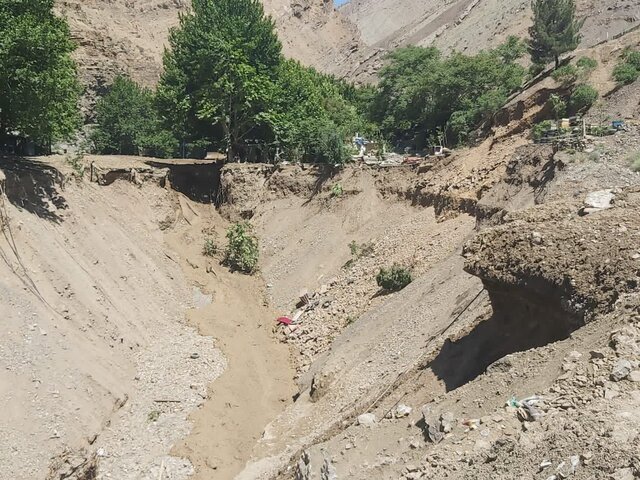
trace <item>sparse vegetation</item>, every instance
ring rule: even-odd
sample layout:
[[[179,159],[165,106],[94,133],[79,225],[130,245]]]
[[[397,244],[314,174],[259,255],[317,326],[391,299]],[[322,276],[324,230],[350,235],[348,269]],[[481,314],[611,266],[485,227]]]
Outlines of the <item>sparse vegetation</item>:
[[[372,255],[375,250],[375,246],[373,242],[369,242],[358,244],[354,239],[349,245],[350,251],[352,256],[356,259]]]
[[[640,172],[640,151],[638,151],[631,154],[627,157],[627,161],[631,169],[635,172]]]
[[[216,255],[218,251],[218,247],[213,238],[207,237],[205,240],[203,248],[203,255],[207,256],[212,257]]]
[[[538,140],[544,136],[546,132],[551,130],[556,123],[551,120],[547,120],[540,122],[533,127],[531,133],[533,139]]]
[[[334,197],[339,197],[343,195],[344,191],[342,186],[340,183],[336,183],[332,186],[331,191],[331,196]]]
[[[613,77],[616,82],[621,85],[627,85],[635,82],[640,76],[640,51],[628,50],[628,49],[623,52],[620,61],[613,71]]]
[[[374,255],[375,250],[375,246],[373,242],[368,242],[361,244],[359,244],[354,240],[349,243],[349,247],[352,258],[347,261],[343,266],[343,268],[347,269],[352,267],[355,263],[355,262],[361,258]]]
[[[236,270],[246,274],[252,274],[257,270],[259,257],[259,246],[257,237],[253,233],[251,225],[247,222],[233,224],[228,230],[226,236],[228,240],[228,246],[225,255],[225,262],[232,270]]]
[[[147,420],[150,422],[156,422],[159,418],[161,414],[161,412],[157,410],[154,410],[148,413]]]
[[[83,179],[86,168],[84,162],[84,155],[80,154],[74,154],[76,155],[67,156],[66,159],[67,163],[72,167],[73,171],[73,176],[77,179]]]
[[[577,67],[581,73],[587,74],[594,70],[598,65],[597,60],[584,56],[579,58],[576,62]]]
[[[574,83],[577,81],[579,72],[575,66],[571,65],[566,65],[555,69],[551,76],[554,80],[563,85],[569,85]]]
[[[552,94],[549,99],[549,103],[555,119],[559,119],[565,116],[567,111],[567,103],[565,99],[560,96],[556,94]]]
[[[411,283],[413,281],[411,270],[403,266],[395,264],[390,268],[381,268],[376,277],[377,285],[383,289],[389,291],[397,291],[401,290]]]

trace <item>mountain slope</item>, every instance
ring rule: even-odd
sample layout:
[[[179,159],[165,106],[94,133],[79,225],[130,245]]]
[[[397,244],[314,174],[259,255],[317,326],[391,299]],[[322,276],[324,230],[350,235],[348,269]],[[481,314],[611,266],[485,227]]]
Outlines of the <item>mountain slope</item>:
[[[179,13],[188,11],[190,0],[146,0],[118,2],[107,0],[59,0],[57,4],[57,12],[68,18],[73,36],[79,46],[76,56],[79,62],[81,77],[88,90],[86,109],[90,109],[96,95],[101,93],[117,73],[127,74],[144,85],[151,86],[156,83],[161,72],[162,54],[167,42],[169,29],[178,24]],[[330,2],[306,0],[264,0],[265,11],[275,19],[285,55],[326,72],[340,74],[345,70],[346,60],[350,54],[358,48],[357,28],[335,11]]]
[[[341,8],[340,12],[356,24],[361,32],[363,40],[367,45],[388,48],[406,44],[426,45],[433,43],[445,49],[467,50],[474,51],[490,46],[510,34],[524,36],[530,23],[530,0],[448,0],[444,2],[431,0],[354,0]],[[587,18],[583,30],[583,46],[591,46],[640,22],[640,5],[635,0],[578,0],[578,15]]]
[[[382,64],[380,60],[386,51],[405,45],[434,45],[448,52],[455,50],[470,53],[495,46],[511,35],[525,37],[531,21],[530,0],[448,0],[444,1],[428,0],[353,0],[339,9],[340,13],[357,25],[367,52],[363,56],[368,59],[351,73],[352,78],[370,80]],[[640,23],[640,4],[634,0],[578,0],[578,15],[586,19],[582,32],[583,40],[581,47],[590,47]]]

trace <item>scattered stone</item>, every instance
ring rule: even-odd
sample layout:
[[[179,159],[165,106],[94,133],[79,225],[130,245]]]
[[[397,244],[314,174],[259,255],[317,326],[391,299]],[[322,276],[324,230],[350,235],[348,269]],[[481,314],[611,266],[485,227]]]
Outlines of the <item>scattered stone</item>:
[[[370,427],[376,424],[376,418],[375,414],[371,413],[364,413],[366,414],[362,414],[357,417],[357,424]]]
[[[410,448],[413,449],[417,449],[421,447],[422,447],[422,443],[418,440],[413,439],[409,444]]]
[[[610,477],[611,480],[634,480],[635,477],[631,468],[622,468],[624,469],[619,469],[612,475]]]
[[[581,210],[581,213],[588,214],[611,208],[615,197],[615,195],[610,188],[606,190],[602,190],[589,193],[586,197],[584,202],[584,206]]]
[[[321,480],[337,480],[338,478],[336,470],[329,458],[325,458],[323,464],[321,468]]]
[[[454,415],[449,412],[447,412],[442,414],[440,418],[441,424],[441,431],[445,433],[449,433],[452,431],[453,427],[453,423],[455,419]]]
[[[632,367],[631,363],[627,360],[623,359],[619,359],[614,366],[611,372],[610,379],[616,382],[620,381],[624,379],[631,373]]]
[[[405,473],[405,478],[409,480],[416,480],[422,478],[424,474],[423,473],[418,471],[419,472],[410,472],[406,474]]]
[[[200,357],[199,353],[195,352],[190,355],[191,360],[192,359],[198,359]]]
[[[552,466],[552,462],[548,460],[544,460],[546,461],[541,462],[539,466],[540,469],[542,470],[551,466]]]
[[[404,404],[399,404],[396,408],[394,414],[395,418],[401,418],[409,416],[412,411],[412,408]]]
[[[568,361],[574,361],[574,362],[578,360],[582,357],[582,354],[579,352],[574,350],[568,353],[565,359]]]
[[[593,453],[591,452],[586,452],[581,455],[581,458],[584,465],[588,465],[591,461],[593,458]]]
[[[604,390],[604,399],[609,400],[611,400],[619,396],[619,392],[616,391],[608,388]]]
[[[422,414],[425,427],[425,435],[428,440],[434,443],[439,443],[444,437],[443,433],[440,430],[440,423],[434,419],[428,406],[424,406],[422,409]]]
[[[530,234],[531,243],[535,245],[539,245],[543,243],[543,238],[541,233],[536,231],[535,231]]]
[[[637,370],[630,373],[627,378],[631,381],[634,382],[640,382],[640,370]]]

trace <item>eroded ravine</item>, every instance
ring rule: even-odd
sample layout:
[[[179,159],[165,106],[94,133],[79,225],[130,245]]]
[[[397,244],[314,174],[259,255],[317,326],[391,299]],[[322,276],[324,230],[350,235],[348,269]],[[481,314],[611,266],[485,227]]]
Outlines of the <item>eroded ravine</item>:
[[[253,446],[259,440],[266,425],[281,412],[294,393],[288,347],[273,340],[271,330],[273,314],[266,304],[261,278],[231,273],[219,264],[219,259],[206,257],[202,252],[205,233],[223,242],[225,222],[211,205],[196,204],[181,196],[181,209],[186,221],[166,235],[166,240],[171,249],[180,255],[179,262],[189,282],[211,297],[211,303],[188,312],[188,320],[204,335],[213,337],[217,347],[223,351],[227,361],[225,372],[210,385],[208,399],[202,407],[192,415],[193,428],[189,436],[174,447],[173,454],[189,458],[196,469],[195,479],[232,479],[250,458]]]

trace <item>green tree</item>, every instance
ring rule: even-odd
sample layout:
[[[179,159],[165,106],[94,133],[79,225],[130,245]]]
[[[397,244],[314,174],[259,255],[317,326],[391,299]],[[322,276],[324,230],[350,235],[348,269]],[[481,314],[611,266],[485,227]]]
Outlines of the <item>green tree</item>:
[[[54,0],[1,0],[0,5],[0,137],[12,130],[16,130],[40,143],[46,143],[70,137],[80,124],[78,102],[81,89],[77,77],[76,66],[70,55],[76,47],[71,40],[68,25],[64,19],[54,15],[52,11]]]
[[[576,7],[575,0],[533,0],[532,4],[533,16],[533,24],[529,29],[530,38],[529,43],[529,50],[533,64],[544,64],[553,60],[558,69],[560,55],[569,51],[575,50],[579,44],[581,39],[580,30],[585,20],[576,20]]]
[[[445,132],[451,142],[456,143],[467,139],[471,130],[481,122],[489,120],[505,102],[510,94],[521,86],[525,73],[524,68],[515,62],[524,52],[520,41],[511,37],[506,43],[493,50],[482,51],[472,56],[456,53],[445,59],[436,48],[407,47],[397,50],[390,54],[388,63],[381,72],[381,79],[372,108],[372,118],[380,124],[383,131],[393,139],[406,141],[412,136],[418,149],[426,143],[428,137],[438,132]]]
[[[107,154],[136,155],[146,153],[150,155],[162,157],[172,156],[177,148],[177,140],[167,131],[162,126],[154,104],[154,96],[152,91],[139,85],[127,77],[117,76],[110,87],[108,93],[99,100],[96,106],[96,126],[91,136],[96,153]]]
[[[580,84],[574,89],[569,100],[569,107],[574,114],[588,109],[595,103],[599,96],[597,90],[591,86],[586,84]]]
[[[345,144],[346,139],[352,137],[357,132],[367,135],[374,135],[375,127],[365,121],[359,111],[364,101],[358,97],[359,93],[355,87],[318,72],[312,68],[302,66],[298,61],[286,60],[281,63],[278,72],[274,100],[262,117],[270,126],[290,159],[329,163],[342,163],[350,157]]]
[[[192,11],[181,16],[179,26],[171,31],[169,40],[170,48],[164,54],[164,69],[157,92],[158,101],[162,115],[178,136],[200,135],[227,146],[229,158],[242,148],[242,142],[247,139],[270,139],[273,135],[264,117],[275,91],[275,80],[281,60],[281,45],[277,37],[273,20],[266,16],[260,0],[193,0]]]

